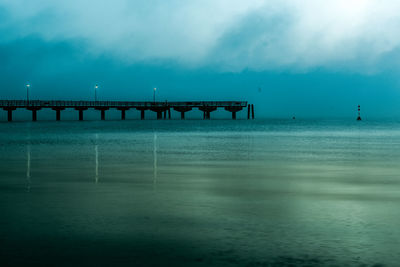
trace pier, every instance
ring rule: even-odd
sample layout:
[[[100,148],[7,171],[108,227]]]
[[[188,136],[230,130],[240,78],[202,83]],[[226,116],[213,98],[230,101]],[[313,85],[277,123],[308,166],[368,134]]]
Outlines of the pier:
[[[254,105],[250,104],[246,101],[203,101],[181,102],[137,102],[115,101],[54,101],[32,100],[0,100],[0,108],[8,113],[8,121],[13,121],[13,111],[20,108],[32,111],[32,121],[36,121],[38,111],[47,108],[55,111],[55,117],[57,121],[61,121],[61,112],[66,109],[75,109],[78,113],[78,120],[84,120],[84,110],[93,109],[100,111],[100,116],[101,120],[106,120],[106,111],[110,109],[115,109],[121,111],[121,120],[126,120],[126,111],[133,109],[140,111],[142,121],[145,117],[146,111],[156,112],[158,120],[165,119],[171,119],[171,109],[180,113],[180,118],[185,120],[185,113],[197,108],[199,110],[203,112],[203,119],[207,120],[211,119],[211,113],[220,108],[232,113],[232,119],[236,120],[236,113],[247,107],[247,119],[254,119]]]

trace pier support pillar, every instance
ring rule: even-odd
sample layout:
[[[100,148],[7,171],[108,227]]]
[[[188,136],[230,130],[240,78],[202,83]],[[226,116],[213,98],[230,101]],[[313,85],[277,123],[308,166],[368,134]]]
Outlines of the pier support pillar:
[[[116,109],[121,111],[121,120],[125,120],[126,118],[126,111],[130,109],[128,108],[118,108]]]
[[[190,107],[184,107],[186,106],[181,107],[177,106],[179,107],[173,107],[174,110],[181,113],[181,119],[184,120],[185,118],[185,113],[192,110],[192,108]]]
[[[141,120],[144,120],[145,118],[145,112],[146,108],[136,108],[137,111],[138,109],[141,113]]]
[[[236,120],[236,112],[232,112],[232,119],[235,120]]]
[[[61,120],[61,110],[56,110],[56,120],[59,121]]]
[[[37,110],[32,110],[32,121],[37,121]]]
[[[11,122],[12,120],[12,111],[14,110],[9,109],[8,112],[8,121]]]
[[[210,113],[212,112],[208,111],[203,111],[203,119],[205,120],[209,120],[210,118]]]
[[[240,106],[228,106],[230,107],[225,107],[225,111],[226,110],[232,113],[232,119],[235,120],[236,120],[236,114],[237,112],[242,110],[244,108]]]
[[[7,111],[8,115],[7,113],[8,121],[11,122],[12,120],[12,113],[15,109],[16,111],[16,107],[6,107],[2,108],[6,111]]]
[[[28,107],[27,109],[31,111],[32,111],[32,121],[37,121],[37,111],[41,109],[40,107]]]
[[[168,118],[170,121],[171,117],[171,110],[172,109],[168,108]]]
[[[254,111],[254,104],[251,104],[252,118],[253,120],[255,118]]]
[[[163,119],[163,116],[165,120],[166,118],[166,112],[168,108],[167,106],[161,106],[159,107],[154,107],[150,108],[150,110],[157,113],[157,120],[159,120]]]
[[[61,111],[64,110],[65,110],[65,108],[61,108],[57,107],[56,108],[52,108],[52,110],[56,111],[56,120],[59,121],[61,120]]]
[[[209,120],[210,119],[210,115],[213,111],[217,110],[217,107],[203,106],[198,108],[200,109],[198,110],[203,111],[203,119]]]
[[[105,111],[109,109],[108,107],[97,107],[94,109],[102,111],[101,112],[101,120],[105,120]]]
[[[83,121],[84,120],[83,111],[89,109],[85,107],[78,107],[80,108],[75,108],[75,110],[78,110],[79,114],[79,121]]]
[[[249,121],[250,117],[250,113],[251,107],[250,109],[250,104],[248,104],[248,111],[247,118]]]

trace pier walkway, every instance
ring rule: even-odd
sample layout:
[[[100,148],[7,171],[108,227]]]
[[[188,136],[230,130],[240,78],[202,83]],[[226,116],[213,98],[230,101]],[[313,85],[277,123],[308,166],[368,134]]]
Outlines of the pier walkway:
[[[106,111],[110,109],[116,109],[121,111],[121,119],[125,120],[127,110],[134,109],[141,111],[141,119],[145,120],[145,111],[149,110],[157,113],[157,119],[171,119],[171,109],[181,113],[181,119],[185,119],[185,113],[192,110],[194,108],[196,108],[203,112],[203,119],[211,119],[210,113],[220,108],[222,108],[232,113],[232,119],[236,119],[236,113],[247,107],[248,111],[247,118],[250,119],[250,118],[254,119],[254,105],[250,105],[247,101],[203,101],[181,102],[139,102],[117,101],[62,101],[24,100],[0,100],[0,108],[8,112],[8,121],[12,121],[12,112],[18,108],[24,108],[32,112],[32,120],[37,121],[37,112],[45,107],[54,110],[56,113],[56,120],[61,120],[61,111],[69,108],[77,110],[79,120],[84,120],[84,111],[92,108],[101,112],[101,120],[105,120]]]

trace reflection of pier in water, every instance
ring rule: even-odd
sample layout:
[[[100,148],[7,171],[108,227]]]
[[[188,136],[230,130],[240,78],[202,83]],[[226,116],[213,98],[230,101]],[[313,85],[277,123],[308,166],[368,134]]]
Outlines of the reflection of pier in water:
[[[94,145],[95,153],[95,183],[97,184],[99,180],[99,162],[98,155],[99,157],[98,152],[98,134],[95,134],[95,147]]]
[[[27,157],[26,174],[27,192],[30,192],[31,186],[31,144],[28,144],[27,147]]]
[[[157,181],[157,134],[158,133],[154,132],[153,145],[153,184],[155,185]]]

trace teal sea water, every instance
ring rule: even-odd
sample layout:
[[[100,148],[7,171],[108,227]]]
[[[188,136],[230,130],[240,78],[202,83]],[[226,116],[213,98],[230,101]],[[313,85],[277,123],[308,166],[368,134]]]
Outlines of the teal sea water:
[[[140,121],[38,122],[0,123],[0,266],[283,266],[398,266],[400,257],[400,122],[319,121],[285,120]]]

